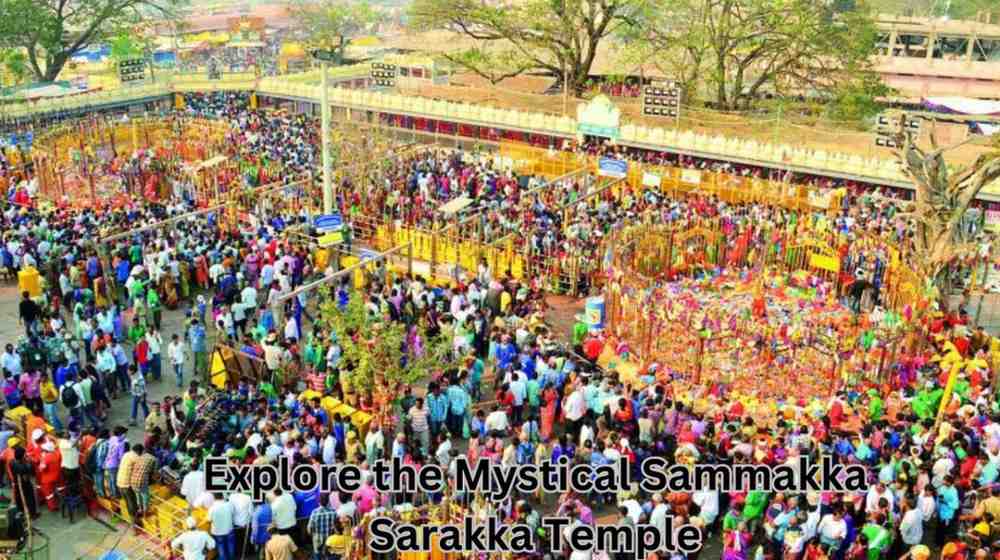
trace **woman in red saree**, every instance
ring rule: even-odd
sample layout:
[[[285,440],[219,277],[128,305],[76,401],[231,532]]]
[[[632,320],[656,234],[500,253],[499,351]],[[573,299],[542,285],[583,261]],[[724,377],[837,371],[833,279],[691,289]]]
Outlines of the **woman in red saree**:
[[[551,437],[555,418],[557,410],[558,392],[553,388],[551,384],[547,384],[542,394],[543,405],[540,410],[540,425],[539,434],[542,439],[547,439]]]

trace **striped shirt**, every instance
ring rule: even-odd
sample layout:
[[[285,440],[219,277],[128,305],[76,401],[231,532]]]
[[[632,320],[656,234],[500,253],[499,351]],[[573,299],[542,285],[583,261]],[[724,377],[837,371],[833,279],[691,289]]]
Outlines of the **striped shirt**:
[[[428,413],[426,409],[414,407],[409,410],[409,414],[411,421],[411,426],[414,432],[423,432],[429,430]]]

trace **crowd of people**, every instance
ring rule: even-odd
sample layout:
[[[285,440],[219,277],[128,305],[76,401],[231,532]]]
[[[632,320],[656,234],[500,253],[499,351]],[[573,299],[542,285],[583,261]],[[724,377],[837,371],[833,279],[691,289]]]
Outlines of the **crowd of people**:
[[[364,517],[442,502],[443,495],[379,494],[369,481],[356,493],[275,492],[257,505],[247,495],[210,493],[205,486],[204,458],[218,455],[240,464],[266,464],[283,457],[297,464],[358,464],[366,474],[379,459],[399,458],[418,467],[433,462],[452,470],[458,456],[512,465],[562,459],[597,467],[625,456],[638,482],[643,461],[659,456],[672,463],[795,463],[801,456],[865,465],[872,486],[860,494],[733,492],[647,493],[638,488],[615,495],[516,496],[496,504],[474,496],[450,496],[469,513],[538,526],[542,516],[569,516],[575,524],[693,523],[706,533],[706,548],[685,558],[859,559],[930,558],[931,549],[946,559],[997,557],[1000,533],[1000,420],[989,357],[993,340],[961,313],[929,314],[926,343],[891,358],[889,384],[863,381],[820,403],[782,402],[780,418],[768,420],[742,402],[678,380],[659,383],[651,371],[635,380],[596,365],[610,337],[580,321],[568,345],[545,323],[548,309],[541,281],[515,279],[486,265],[447,281],[378,270],[359,287],[351,281],[333,282],[304,297],[287,297],[295,288],[332,270],[317,263],[310,246],[282,233],[304,217],[283,206],[258,216],[258,227],[232,232],[217,215],[177,221],[99,243],[110,235],[153,224],[193,209],[188,201],[176,200],[103,211],[6,207],[2,213],[3,266],[12,273],[31,267],[40,271],[41,291],[22,294],[18,314],[24,336],[5,343],[1,359],[7,409],[30,409],[27,416],[0,429],[0,473],[27,514],[37,516],[42,502],[52,511],[72,496],[122,497],[132,521],[150,516],[154,481],[172,482],[191,507],[191,517],[169,545],[192,559],[214,548],[221,560],[259,555],[283,560],[304,549],[319,558],[344,558],[365,550]],[[375,216],[426,226],[437,206],[463,195],[474,199],[484,239],[514,234],[541,256],[575,252],[591,263],[603,260],[598,239],[637,221],[716,224],[726,235],[729,256],[767,250],[805,232],[835,239],[851,276],[868,275],[874,285],[887,263],[883,247],[855,242],[864,235],[895,242],[909,233],[895,199],[849,194],[840,213],[798,213],[755,204],[735,205],[702,196],[677,201],[648,190],[615,197],[587,174],[550,184],[502,170],[478,155],[428,149],[399,155],[365,194],[341,189],[344,216]],[[315,166],[316,123],[306,118],[248,110],[242,96],[189,97],[186,111],[231,122],[234,155],[259,170],[276,161],[289,175]],[[379,348],[370,324],[403,326],[402,359],[412,361],[443,347],[442,365],[425,379],[394,394],[388,411],[375,409],[373,394],[345,391],[345,381],[360,367],[345,347]],[[220,392],[208,377],[210,341],[227,343],[261,365],[262,378],[240,377]],[[376,419],[362,426],[323,407],[326,397],[350,401]],[[143,436],[107,419],[122,396]],[[330,315],[345,314],[363,308],[363,329],[336,329]],[[950,369],[959,362],[962,371],[948,402],[940,403]],[[163,399],[150,403],[150,384],[174,384]],[[571,560],[590,560],[600,553],[566,551]],[[720,263],[707,256],[698,265],[705,271]],[[538,539],[539,558],[553,535]]]

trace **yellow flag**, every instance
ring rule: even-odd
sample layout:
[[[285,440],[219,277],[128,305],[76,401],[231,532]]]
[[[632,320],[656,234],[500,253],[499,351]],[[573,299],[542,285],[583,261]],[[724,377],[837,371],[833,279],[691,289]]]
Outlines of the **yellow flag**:
[[[956,383],[959,371],[962,369],[962,362],[955,362],[950,371],[938,411],[936,423],[940,423],[941,420],[947,407],[950,402],[953,390]]]

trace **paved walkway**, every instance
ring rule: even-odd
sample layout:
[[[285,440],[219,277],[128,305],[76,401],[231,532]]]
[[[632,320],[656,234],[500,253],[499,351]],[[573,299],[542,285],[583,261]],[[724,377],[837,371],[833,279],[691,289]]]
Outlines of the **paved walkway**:
[[[111,519],[108,524],[77,514],[74,524],[60,517],[59,513],[44,512],[35,527],[50,539],[50,558],[54,560],[99,558],[108,550],[114,548],[127,554],[130,560],[143,560],[140,551],[147,551],[147,558],[165,557],[157,556],[149,543],[130,535],[120,539],[126,531],[126,524],[117,524]],[[17,320],[19,295],[14,284],[5,284],[0,287],[0,345],[15,342],[24,333]],[[171,368],[164,363],[164,379],[160,382],[149,382],[149,402],[159,402],[167,395],[179,395]],[[164,310],[162,321],[162,336],[164,340],[164,352],[172,334],[181,334],[183,319],[183,308],[176,310]],[[109,428],[119,425],[129,427],[131,399],[123,396],[113,401],[107,424]],[[142,441],[144,434],[141,422],[138,427],[129,428],[129,441]],[[185,386],[190,380],[191,363],[187,363],[188,373],[185,377]],[[9,490],[4,490],[3,495],[9,495]],[[209,329],[210,341],[213,332]],[[65,413],[61,418],[65,421]]]

